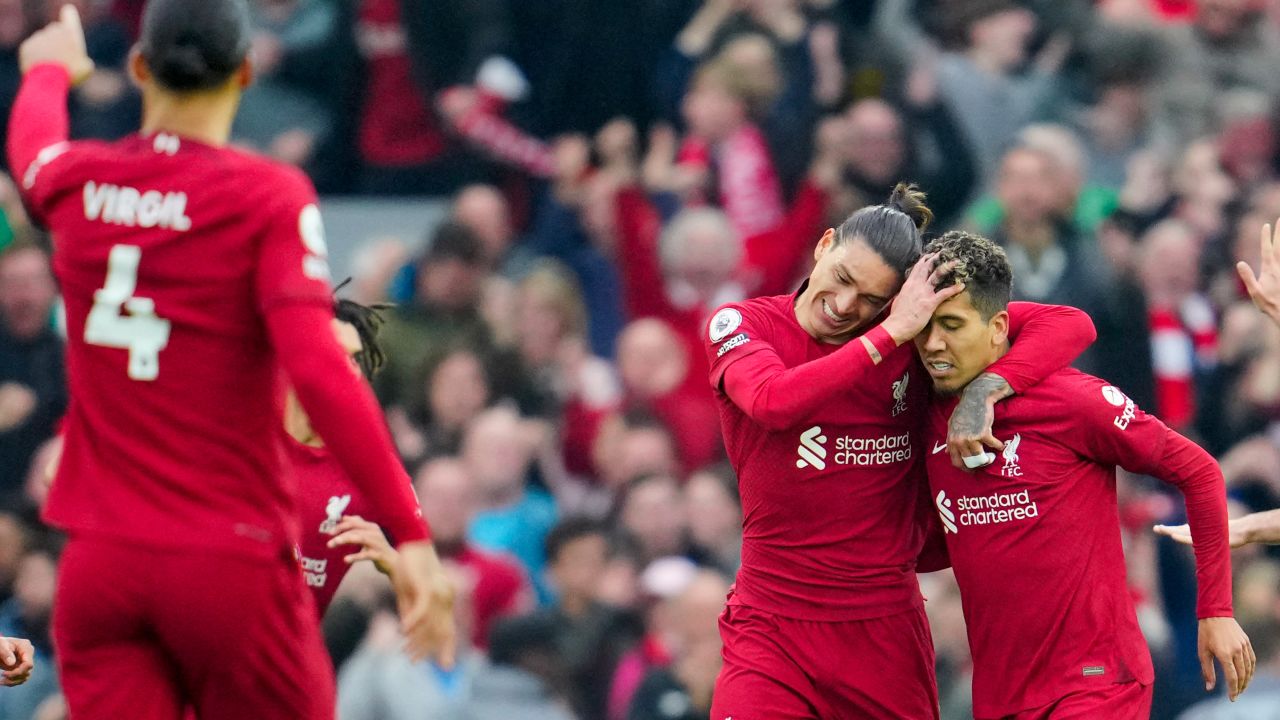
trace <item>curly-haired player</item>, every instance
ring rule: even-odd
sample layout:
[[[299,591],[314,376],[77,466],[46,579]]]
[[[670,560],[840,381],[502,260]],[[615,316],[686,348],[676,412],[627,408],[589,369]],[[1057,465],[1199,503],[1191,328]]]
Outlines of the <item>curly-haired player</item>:
[[[947,420],[963,388],[1009,352],[1008,329],[1012,274],[1005,252],[986,238],[953,231],[925,247],[941,270],[940,289],[962,283],[964,290],[940,304],[914,343],[934,386],[925,433],[930,490],[960,592],[974,665],[973,696],[975,717],[1029,720],[1058,716],[1130,720],[1149,717],[1154,671],[1128,590],[1116,503],[1115,466],[1161,478],[1182,490],[1196,539],[1199,645],[1206,687],[1214,685],[1213,659],[1221,663],[1232,700],[1248,685],[1256,661],[1248,639],[1232,617],[1231,575],[1227,541],[1226,501],[1220,469],[1206,452],[1140,409],[1115,386],[1073,369],[1062,369],[997,406],[992,433],[1004,443],[1001,456],[977,471],[957,470],[938,446],[946,444]]]

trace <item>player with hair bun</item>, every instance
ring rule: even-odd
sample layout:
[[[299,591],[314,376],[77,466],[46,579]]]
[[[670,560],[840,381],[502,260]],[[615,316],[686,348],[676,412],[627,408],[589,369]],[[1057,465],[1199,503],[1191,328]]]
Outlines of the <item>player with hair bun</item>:
[[[738,475],[744,515],[742,564],[720,625],[725,661],[714,692],[712,718],[787,720],[864,717],[937,718],[939,713],[932,642],[915,573],[929,518],[921,432],[927,404],[927,374],[907,344],[926,324],[936,307],[964,288],[934,289],[948,265],[934,268],[934,255],[921,259],[922,233],[932,216],[916,187],[900,183],[885,204],[861,209],[820,237],[814,251],[815,266],[807,281],[792,295],[759,298],[722,307],[709,322],[706,346],[728,455]],[[1008,357],[971,389],[968,404],[957,411],[953,442],[931,450],[948,450],[955,462],[982,454],[988,417],[996,400],[1032,384],[1073,360],[1094,338],[1091,321],[1078,310],[1022,304],[1013,309],[1019,339]]]

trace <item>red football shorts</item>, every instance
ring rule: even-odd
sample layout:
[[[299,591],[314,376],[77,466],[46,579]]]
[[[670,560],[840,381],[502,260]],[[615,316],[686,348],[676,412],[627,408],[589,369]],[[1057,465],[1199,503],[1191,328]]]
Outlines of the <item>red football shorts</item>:
[[[1134,682],[1115,683],[1095,689],[1085,690],[1069,694],[1047,705],[1007,716],[1001,720],[1146,720],[1150,717],[1153,695],[1153,687]]]
[[[310,598],[291,553],[267,560],[194,549],[161,548],[111,539],[74,538],[68,543],[60,565],[53,628],[58,666],[71,717],[80,720],[181,720],[186,706],[194,707],[202,720],[333,720],[336,706],[333,672],[322,641]]]
[[[720,618],[724,663],[713,694],[712,720],[860,720],[878,718],[901,720],[937,720],[939,712],[932,639],[923,607],[886,617],[855,621],[825,622],[789,619],[747,607],[730,605]]]

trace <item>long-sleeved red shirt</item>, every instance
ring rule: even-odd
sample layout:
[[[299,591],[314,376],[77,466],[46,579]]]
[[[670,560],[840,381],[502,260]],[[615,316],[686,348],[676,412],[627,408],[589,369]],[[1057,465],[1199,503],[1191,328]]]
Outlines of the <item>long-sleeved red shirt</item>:
[[[273,557],[297,541],[296,483],[283,461],[281,365],[314,426],[389,532],[401,542],[427,538],[429,533],[372,394],[332,335],[332,302],[322,225],[313,187],[300,171],[262,158],[168,134],[135,135],[114,143],[68,142],[68,74],[57,65],[41,65],[28,72],[11,113],[8,155],[28,207],[54,234],[54,268],[65,299],[68,332],[67,365],[71,401],[65,423],[66,445],[45,513],[49,522],[74,533],[103,535],[167,545],[214,547]]]
[[[1182,490],[1195,543],[1199,618],[1231,616],[1232,606],[1226,503],[1222,475],[1215,461],[1203,450],[1140,409],[1118,389],[1094,377],[1067,368],[997,406],[993,434],[1006,445],[996,462],[974,473],[955,469],[944,451],[948,418],[956,401],[934,401],[926,433],[930,490],[960,591],[974,666],[973,694],[975,715],[980,718],[1004,717],[1051,703],[1065,695],[1132,681],[1149,684],[1154,680],[1151,661],[1127,585],[1116,497],[1116,466],[1165,480]]]

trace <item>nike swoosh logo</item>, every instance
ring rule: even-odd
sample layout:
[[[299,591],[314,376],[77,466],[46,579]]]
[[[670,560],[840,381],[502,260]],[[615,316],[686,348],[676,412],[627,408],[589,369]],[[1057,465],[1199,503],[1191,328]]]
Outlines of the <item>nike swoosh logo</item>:
[[[945,442],[937,444],[933,447],[932,454],[936,454],[945,450],[947,446]]]

